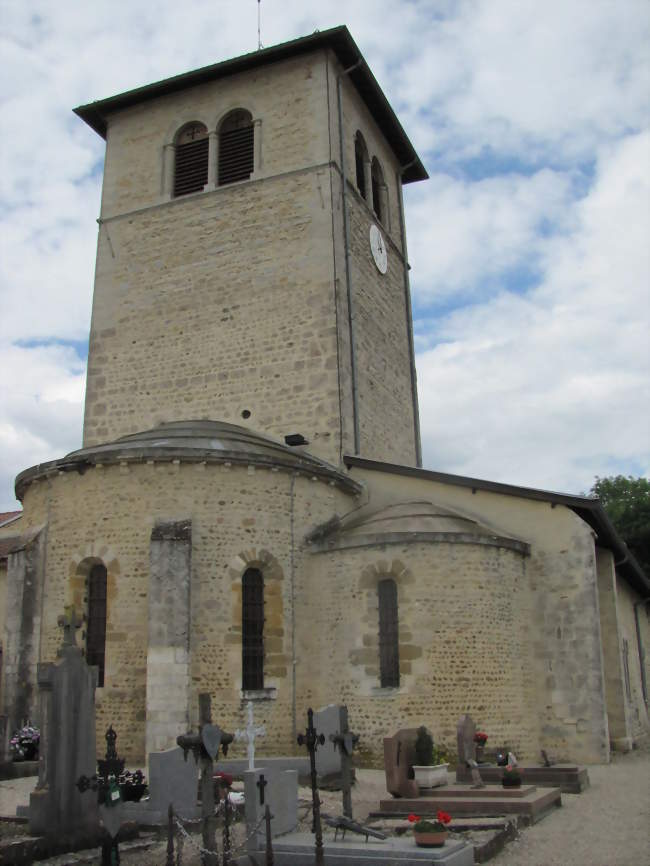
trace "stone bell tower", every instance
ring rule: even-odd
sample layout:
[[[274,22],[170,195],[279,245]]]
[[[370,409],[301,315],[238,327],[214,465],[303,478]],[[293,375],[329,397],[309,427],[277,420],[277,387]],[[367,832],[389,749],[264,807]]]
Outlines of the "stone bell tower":
[[[83,446],[91,446],[168,421],[217,418],[305,446],[311,453],[339,465],[345,453],[413,465],[420,463],[417,403],[401,183],[425,179],[427,173],[346,28],[341,27],[257,52],[80,107],[75,112],[107,140],[89,356]]]

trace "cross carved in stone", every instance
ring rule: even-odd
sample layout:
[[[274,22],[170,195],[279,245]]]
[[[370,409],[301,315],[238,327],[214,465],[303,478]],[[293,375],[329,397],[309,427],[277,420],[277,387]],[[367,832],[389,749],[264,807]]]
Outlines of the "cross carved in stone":
[[[248,701],[247,706],[247,723],[246,728],[235,731],[235,739],[238,741],[246,741],[247,745],[248,767],[249,771],[255,770],[255,738],[266,735],[266,730],[264,726],[255,726],[254,719],[253,701]]]
[[[82,624],[82,618],[77,616],[74,605],[69,605],[64,607],[64,615],[57,618],[57,625],[63,628],[63,646],[76,646],[76,641],[75,632]]]

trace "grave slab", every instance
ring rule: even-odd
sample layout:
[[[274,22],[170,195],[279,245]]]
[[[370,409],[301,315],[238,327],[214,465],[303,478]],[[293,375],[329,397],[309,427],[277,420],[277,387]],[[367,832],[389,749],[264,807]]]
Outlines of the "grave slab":
[[[308,783],[310,772],[309,757],[264,757],[257,755],[255,759],[256,763],[270,771],[279,772],[290,770],[297,771],[299,784]],[[220,757],[216,770],[232,775],[235,779],[243,780],[244,774],[248,769],[248,759],[229,759]]]
[[[328,835],[324,839],[324,866],[400,866],[474,866],[474,848],[462,840],[448,839],[441,848],[418,848],[412,837],[391,838],[384,840],[370,839],[366,842],[348,838],[336,841]],[[273,841],[274,866],[303,866],[314,861],[314,837],[309,833],[296,833]],[[238,862],[241,866],[252,863],[256,866],[262,866],[266,863],[264,850],[248,853],[250,860],[241,858]]]
[[[384,750],[384,763],[386,778],[386,790],[396,797],[417,797],[419,793],[419,788],[415,780],[409,777],[410,768],[416,763],[415,744],[417,733],[417,729],[401,729],[394,736],[385,738],[383,742]]]
[[[272,770],[263,767],[244,772],[245,798],[245,809],[247,833],[251,846],[254,850],[265,845],[265,827],[263,821],[265,807],[268,803],[272,815],[271,832],[273,837],[294,831],[298,823],[297,809],[298,797],[298,783],[296,771],[287,770]]]
[[[380,815],[398,815],[414,813],[420,816],[433,815],[439,810],[447,812],[455,818],[459,816],[490,816],[515,815],[521,818],[527,823],[535,823],[540,820],[553,808],[561,806],[561,791],[556,788],[538,790],[532,786],[523,789],[522,794],[512,794],[518,789],[488,788],[477,790],[466,787],[447,786],[436,790],[426,797],[393,799],[380,801]]]
[[[190,753],[185,761],[182,749],[175,748],[161,752],[154,752],[149,755],[149,799],[135,803],[127,802],[123,804],[125,820],[132,820],[143,826],[153,826],[165,824],[167,820],[168,808],[171,803],[177,815],[186,820],[200,817],[201,811],[197,803],[198,781],[198,766]]]
[[[580,793],[590,786],[587,768],[575,765],[565,764],[555,764],[549,767],[523,765],[519,764],[517,768],[521,771],[523,784],[531,784],[540,787],[558,787],[562,793]],[[503,768],[498,766],[489,766],[479,765],[478,769],[482,779],[487,784],[494,784],[500,782]],[[459,764],[456,770],[456,781],[460,783],[471,782],[471,768]]]

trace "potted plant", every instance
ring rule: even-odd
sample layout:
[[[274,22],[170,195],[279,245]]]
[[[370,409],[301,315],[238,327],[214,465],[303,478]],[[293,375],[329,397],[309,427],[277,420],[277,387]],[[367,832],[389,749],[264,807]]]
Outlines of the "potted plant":
[[[435,746],[432,735],[423,725],[417,729],[417,735],[415,745],[416,758],[418,763],[413,765],[414,778],[420,788],[432,788],[447,785],[447,772],[449,764],[445,761],[446,755],[444,750]]]
[[[435,819],[420,818],[419,816],[412,814],[408,816],[408,820],[413,824],[413,831],[416,844],[420,847],[439,847],[444,845],[447,837],[447,825],[451,822],[451,817],[449,814],[439,810]]]
[[[522,783],[522,776],[520,770],[515,766],[509,764],[503,769],[502,780],[502,787],[520,787]]]
[[[475,744],[476,757],[476,761],[480,763],[484,760],[484,752],[485,744],[488,738],[487,733],[481,731],[477,731],[474,735],[473,740]]]

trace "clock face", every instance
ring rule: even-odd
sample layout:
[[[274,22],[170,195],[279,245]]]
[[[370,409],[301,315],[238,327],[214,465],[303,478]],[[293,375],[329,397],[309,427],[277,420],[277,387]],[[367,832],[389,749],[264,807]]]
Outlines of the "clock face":
[[[373,224],[370,228],[369,239],[370,237],[370,246],[375,264],[380,273],[385,274],[387,271],[387,249],[386,244],[377,226]]]

